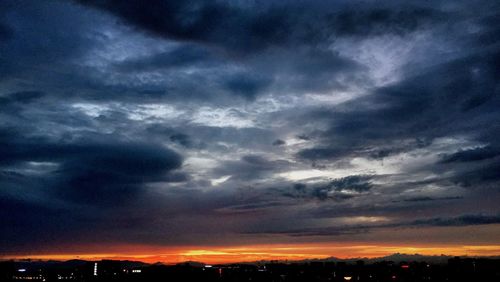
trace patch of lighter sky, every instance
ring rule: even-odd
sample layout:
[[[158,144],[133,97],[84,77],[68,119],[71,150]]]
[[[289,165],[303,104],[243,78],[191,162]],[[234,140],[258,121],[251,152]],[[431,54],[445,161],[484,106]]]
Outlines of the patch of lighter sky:
[[[223,183],[228,180],[230,176],[226,179],[224,179],[225,176],[218,178],[213,176],[212,173],[213,169],[214,169],[221,164],[222,160],[218,159],[217,156],[195,152],[186,152],[186,158],[183,164],[183,170],[189,174],[193,180],[198,181],[205,180],[209,180],[212,185],[219,185]]]
[[[380,87],[400,80],[402,73],[399,71],[402,66],[408,63],[418,50],[424,47],[429,47],[426,43],[429,39],[429,33],[425,32],[417,32],[404,37],[391,35],[387,35],[372,37],[362,40],[351,38],[337,39],[331,48],[342,56],[353,59],[362,65],[367,66],[375,87]]]
[[[55,171],[59,168],[60,164],[56,162],[42,162],[30,161],[28,162],[24,162],[23,164],[16,167],[10,169],[10,171],[19,173],[23,175],[36,176],[41,176]]]
[[[212,185],[213,186],[217,186],[225,182],[232,177],[230,176],[232,175],[225,175],[227,176],[223,176],[219,178],[212,179],[210,180]]]
[[[367,92],[360,89],[358,90],[354,89],[350,91],[334,91],[328,94],[319,94],[309,93],[305,94],[303,100],[307,105],[318,106],[334,106],[362,96],[367,94]]]
[[[131,107],[128,111],[128,115],[130,119],[138,121],[143,121],[150,120],[151,122],[181,120],[185,120],[187,114],[186,110],[176,107],[172,105],[164,104],[147,104]]]
[[[297,106],[299,103],[298,97],[288,97],[288,99],[284,99],[276,95],[265,93],[254,101],[228,107],[205,106],[193,110],[191,122],[197,124],[220,127],[251,128],[267,128],[275,126],[277,125],[261,118],[267,114],[279,112]]]
[[[271,122],[264,117],[268,114],[277,113],[283,111],[323,105],[337,105],[365,94],[361,91],[349,91],[337,92],[337,91],[330,94],[321,94],[306,93],[302,95],[280,95],[273,93],[264,93],[254,101],[232,106],[230,108],[209,106],[205,106],[193,110],[191,122],[197,124],[220,127],[248,128],[252,127],[263,128],[278,128],[285,125],[287,121],[282,121],[274,120]]]
[[[177,123],[182,122],[188,122],[197,125],[203,125],[217,127],[252,128],[277,128],[285,126],[287,122],[275,120],[269,121],[265,114],[277,113],[287,110],[327,104],[332,105],[339,104],[348,100],[359,96],[359,93],[343,92],[339,93],[330,95],[324,95],[306,94],[307,99],[303,99],[297,96],[291,96],[286,99],[275,95],[264,95],[252,102],[229,107],[205,106],[196,108],[188,107],[174,103],[170,104],[160,103],[154,103],[142,105],[119,104],[117,103],[100,104],[94,103],[76,103],[71,106],[77,109],[89,116],[96,117],[113,108],[126,113],[131,120],[151,122],[160,121],[168,121]],[[300,141],[296,140],[288,139],[290,144],[300,143]],[[153,79],[149,75],[148,80]]]
[[[278,172],[278,176],[292,181],[307,180],[313,182],[327,178],[339,178],[354,174],[353,171],[349,169],[324,170],[316,169],[305,169],[303,170],[297,170],[279,173]]]
[[[391,218],[384,216],[348,216],[344,217],[340,217],[328,218],[322,220],[324,224],[339,225],[347,225],[368,224],[379,223],[383,222],[387,222],[391,221]]]
[[[287,147],[293,147],[302,146],[308,143],[308,140],[305,140],[298,138],[294,135],[292,136],[287,136],[284,140],[286,143]]]
[[[232,108],[218,108],[214,107],[204,106],[192,113],[192,117],[190,122],[197,125],[204,125],[218,127],[226,127],[245,128],[249,128],[256,127],[255,123],[252,117],[249,117],[247,113],[243,112],[238,109]]]
[[[186,120],[189,115],[183,110],[171,105],[163,104],[155,104],[133,105],[121,103],[76,103],[71,105],[71,107],[90,117],[98,117],[108,111],[114,110],[126,113],[129,119],[136,121],[154,122],[163,121],[176,121],[180,122]]]
[[[110,110],[111,108],[109,105],[105,104],[84,103],[76,103],[71,105],[71,107],[79,111],[88,116],[93,117],[97,117],[104,113],[105,112]]]
[[[218,166],[218,160],[210,156],[206,157],[198,156],[190,156],[185,159],[183,166],[185,170],[195,171],[202,172],[210,170]]]
[[[94,35],[96,40],[100,43],[96,47],[91,49],[81,61],[81,65],[98,68],[105,68],[113,64],[125,61],[131,59],[136,59],[164,52],[175,47],[178,44],[167,41],[161,38],[149,36],[144,33],[140,33],[135,31],[126,25],[121,25],[112,18],[106,17],[102,17],[104,23],[96,30]]]
[[[419,185],[419,187],[410,189],[406,189],[406,190],[401,192],[401,195],[406,195],[410,197],[416,197],[424,195],[428,197],[451,197],[455,195],[457,196],[465,192],[464,189],[456,185],[449,185],[443,186],[442,184],[438,185],[434,183],[425,184]],[[412,175],[413,179],[416,177]]]
[[[482,145],[463,137],[447,137],[436,139],[430,146],[401,153],[387,157],[382,160],[373,159],[362,157],[355,157],[349,160],[350,167],[339,169],[310,169],[296,170],[279,173],[279,176],[292,181],[305,180],[315,181],[319,178],[340,178],[352,175],[366,174],[373,175],[384,175],[403,174],[418,171],[422,168],[433,164],[437,162],[442,154],[452,153],[465,148],[473,148]]]

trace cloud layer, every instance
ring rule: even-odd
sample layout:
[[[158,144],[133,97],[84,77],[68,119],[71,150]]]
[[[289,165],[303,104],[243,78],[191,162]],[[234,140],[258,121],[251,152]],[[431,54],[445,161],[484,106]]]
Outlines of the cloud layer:
[[[419,242],[408,230],[439,230],[441,235],[425,237],[421,243],[445,243],[455,238],[453,228],[469,227],[486,230],[499,223],[500,145],[497,136],[500,129],[500,104],[498,76],[500,61],[499,4],[494,1],[380,2],[360,1],[147,1],[3,1],[0,5],[0,225],[0,248],[7,253],[54,249],[59,244],[144,244],[168,246],[318,242],[384,241],[386,230],[397,230],[403,235],[393,240]],[[500,234],[491,231],[471,240],[478,244],[495,242]]]

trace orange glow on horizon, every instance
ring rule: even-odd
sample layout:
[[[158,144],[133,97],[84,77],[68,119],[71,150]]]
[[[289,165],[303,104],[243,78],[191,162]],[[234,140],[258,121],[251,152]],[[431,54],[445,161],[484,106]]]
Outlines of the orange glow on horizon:
[[[96,260],[106,259],[123,260],[133,260],[151,263],[160,262],[168,264],[190,261],[196,261],[213,264],[222,263],[249,262],[263,260],[300,260],[304,259],[336,257],[341,258],[369,258],[386,256],[395,253],[431,255],[472,256],[491,256],[500,255],[500,245],[472,245],[432,246],[399,246],[377,245],[344,245],[327,243],[319,244],[310,244],[270,245],[237,246],[231,247],[178,247],[128,246],[121,248],[122,252],[90,253],[25,254],[5,255],[0,256],[3,259],[15,259],[66,260],[73,259]]]

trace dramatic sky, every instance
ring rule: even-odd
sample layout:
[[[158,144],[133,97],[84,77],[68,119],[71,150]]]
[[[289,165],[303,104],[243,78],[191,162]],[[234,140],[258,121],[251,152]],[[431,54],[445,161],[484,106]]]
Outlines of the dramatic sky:
[[[264,258],[381,255],[398,251],[405,252],[500,255],[500,3],[496,1],[301,1],[261,0],[168,1],[116,0],[46,1],[5,0],[0,2],[0,256],[76,257],[127,257],[168,261],[191,259],[220,261]]]

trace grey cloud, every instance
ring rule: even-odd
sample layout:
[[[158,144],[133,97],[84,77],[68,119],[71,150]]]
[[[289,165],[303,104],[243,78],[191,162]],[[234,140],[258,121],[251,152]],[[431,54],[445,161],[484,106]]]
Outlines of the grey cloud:
[[[386,151],[381,156],[387,156],[391,151],[399,152],[420,146],[419,139],[431,140],[438,137],[468,134],[479,138],[483,133],[493,129],[493,125],[499,117],[493,108],[499,104],[497,83],[493,75],[498,56],[497,52],[486,52],[443,64],[424,74],[408,78],[399,83],[376,90],[374,94],[349,103],[345,106],[353,105],[353,111],[342,112],[319,110],[315,117],[331,120],[331,128],[323,134],[324,145],[302,150],[297,156],[310,160],[339,158],[348,155],[362,155],[367,153],[372,154],[378,150]],[[469,105],[470,100],[488,94],[488,103],[477,104],[473,109],[465,109],[463,105]],[[416,141],[399,148],[401,144],[396,141],[405,139],[412,139]],[[387,147],[387,143],[392,141],[399,144],[393,148]],[[483,75],[475,75],[473,68],[480,69]],[[472,117],[465,122],[455,122],[468,117]],[[480,116],[476,115],[478,111],[489,113]],[[367,107],[360,106],[354,107],[356,103]]]
[[[332,180],[330,183],[331,186],[335,188],[335,190],[342,191],[349,191],[364,192],[369,190],[373,186],[372,185],[369,181],[371,177],[369,176],[359,175],[361,176],[350,176],[338,179]]]
[[[463,186],[471,188],[471,189],[483,187],[496,187],[496,185],[500,179],[500,176],[498,172],[500,169],[500,161],[496,160],[485,164],[481,164],[473,167],[466,170],[459,171],[452,179]]]
[[[274,146],[281,146],[286,144],[286,142],[280,139],[275,140],[272,144]]]
[[[217,61],[206,48],[201,48],[195,45],[190,45],[186,44],[165,52],[144,57],[131,59],[117,63],[115,67],[117,71],[134,72],[151,70],[152,71],[171,68],[188,67],[210,65],[218,63]]]
[[[323,201],[326,200],[332,200],[341,201],[353,198],[362,193],[369,191],[373,186],[370,181],[372,177],[367,175],[354,175],[331,180],[325,183],[308,185],[303,183],[294,183],[291,187],[279,188],[275,190],[283,196],[298,199],[315,199]]]
[[[409,202],[419,202],[436,201],[442,201],[455,200],[459,200],[464,198],[462,197],[448,197],[434,198],[426,196],[421,196],[423,197],[416,197],[405,199],[404,200],[404,201]]]
[[[375,229],[404,228],[414,228],[420,226],[435,226],[439,227],[454,226],[465,226],[491,224],[496,224],[500,223],[500,217],[493,215],[464,215],[456,217],[422,219],[409,222],[405,221],[394,223],[376,224],[369,224],[345,225],[328,227],[314,228],[302,228],[276,231],[272,230],[263,230],[262,233],[283,234],[294,237],[313,236],[331,236],[354,235],[362,233],[369,233]]]
[[[301,139],[302,140],[308,141],[312,138],[311,137],[305,134],[300,134],[296,136],[298,137],[297,138]]]
[[[263,77],[243,75],[239,75],[241,76],[236,76],[229,79],[225,82],[225,86],[230,92],[244,97],[248,99],[253,99],[256,95],[260,93],[270,84],[270,80]]]
[[[343,157],[346,152],[346,150],[341,148],[311,148],[309,149],[305,149],[300,151],[298,154],[299,157],[311,160],[324,159],[333,159],[341,157]]]
[[[285,160],[270,160],[263,156],[257,155],[245,155],[238,161],[227,161],[222,163],[222,164],[213,170],[216,175],[231,175],[231,179],[248,180],[246,181],[264,179],[268,176],[272,174],[283,170],[290,166],[289,162]]]
[[[486,146],[488,147],[484,147],[473,149],[463,150],[447,156],[444,156],[442,161],[443,163],[464,162],[479,161],[496,157],[496,156],[500,155],[500,150],[497,149],[490,146]]]
[[[23,104],[32,102],[46,95],[45,93],[38,91],[22,91],[20,92],[10,93],[6,95],[0,97],[0,104],[5,104],[3,105],[19,103]]]
[[[178,143],[185,147],[192,147],[193,145],[193,143],[189,136],[185,134],[179,133],[178,134],[174,134],[170,136],[170,140],[174,142]]]
[[[492,224],[496,224],[500,223],[500,216],[496,215],[472,214],[470,215],[463,215],[458,217],[446,218],[434,218],[414,221],[412,224],[417,225],[423,225],[444,226],[465,226],[469,225]]]

